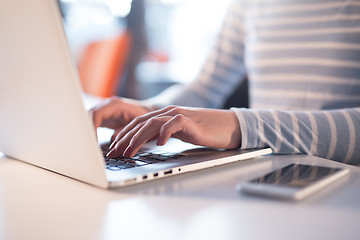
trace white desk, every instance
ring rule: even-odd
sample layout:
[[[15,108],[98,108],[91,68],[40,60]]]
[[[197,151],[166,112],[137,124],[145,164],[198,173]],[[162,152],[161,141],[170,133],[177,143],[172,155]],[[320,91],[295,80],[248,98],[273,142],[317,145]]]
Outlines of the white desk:
[[[323,165],[342,165],[324,159],[302,156],[268,156],[253,160],[237,163],[173,177],[120,190],[105,191],[88,185],[15,160],[0,157],[0,239],[52,240],[63,239],[89,240],[96,239],[253,239],[360,239],[360,168],[352,167],[350,176],[319,193],[301,202],[286,202],[270,199],[256,198],[237,193],[234,188],[236,183],[247,180],[272,169],[293,162],[316,162]]]

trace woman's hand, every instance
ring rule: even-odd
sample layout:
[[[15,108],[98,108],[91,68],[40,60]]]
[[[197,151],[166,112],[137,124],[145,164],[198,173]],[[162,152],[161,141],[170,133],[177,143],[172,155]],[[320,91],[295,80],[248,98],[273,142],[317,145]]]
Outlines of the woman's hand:
[[[239,123],[235,113],[229,110],[219,110],[195,108],[189,108],[170,106],[165,108],[137,117],[121,131],[117,135],[110,148],[108,157],[115,157],[122,156],[130,157],[134,156],[141,146],[145,143],[153,139],[157,139],[157,145],[163,145],[172,137],[180,139],[183,141],[198,145],[215,148],[231,149],[239,147],[241,142],[241,136]]]
[[[113,140],[117,134],[128,124],[135,118],[149,112],[149,110],[134,100],[123,98],[116,97],[112,97],[105,100],[101,103],[90,110],[89,112],[92,118],[95,130],[99,127],[104,127],[109,128],[115,130],[115,134],[113,136]]]

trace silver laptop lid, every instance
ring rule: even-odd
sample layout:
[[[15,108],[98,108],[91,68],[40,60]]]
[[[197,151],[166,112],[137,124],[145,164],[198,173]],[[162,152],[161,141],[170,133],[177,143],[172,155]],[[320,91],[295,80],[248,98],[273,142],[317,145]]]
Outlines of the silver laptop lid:
[[[104,165],[89,116],[85,110],[81,98],[81,89],[76,71],[69,52],[57,0],[18,0],[16,1],[0,1],[0,98],[0,151],[9,156],[100,187],[108,187],[104,169]]]

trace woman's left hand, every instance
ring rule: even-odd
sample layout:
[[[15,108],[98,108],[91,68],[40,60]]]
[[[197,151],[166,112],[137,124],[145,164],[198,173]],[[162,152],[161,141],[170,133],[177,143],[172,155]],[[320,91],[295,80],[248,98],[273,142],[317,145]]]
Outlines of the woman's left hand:
[[[153,139],[157,139],[157,145],[163,145],[168,141],[170,137],[176,138],[196,145],[200,145],[213,148],[231,149],[240,147],[241,141],[241,135],[239,122],[234,112],[227,110],[220,110],[197,108],[190,108],[170,106],[165,108],[137,117],[131,122],[118,134],[110,147],[107,157],[117,157],[121,156],[130,157],[134,156],[141,146],[145,143]]]

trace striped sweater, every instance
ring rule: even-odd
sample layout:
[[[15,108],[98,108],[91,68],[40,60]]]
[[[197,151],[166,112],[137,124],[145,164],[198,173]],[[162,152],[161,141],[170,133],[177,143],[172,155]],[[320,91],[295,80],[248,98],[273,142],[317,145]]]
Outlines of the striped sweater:
[[[351,164],[360,164],[360,0],[235,0],[230,7],[217,42],[197,79],[189,85],[172,87],[159,96],[149,100],[148,103],[159,105],[173,104],[177,105],[219,108],[245,75],[249,80],[250,109],[242,109],[232,108],[239,120],[242,134],[241,148],[254,148],[271,147],[276,154],[309,154]]]

